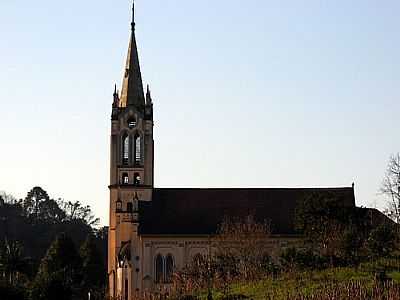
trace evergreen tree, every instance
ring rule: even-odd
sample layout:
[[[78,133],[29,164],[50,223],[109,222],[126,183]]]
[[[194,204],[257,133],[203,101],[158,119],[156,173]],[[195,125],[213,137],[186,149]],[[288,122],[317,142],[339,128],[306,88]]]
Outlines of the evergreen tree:
[[[65,234],[59,234],[48,250],[46,255],[42,260],[32,290],[32,298],[36,300],[53,299],[64,300],[74,299],[74,296],[78,295],[81,279],[81,263],[80,258],[72,240]]]
[[[66,215],[65,211],[61,208],[57,202],[49,197],[48,193],[40,187],[35,187],[31,190],[30,190],[25,198],[22,202],[22,206],[24,210],[24,214],[28,217],[35,223],[39,223],[41,222],[55,224],[60,223],[66,219]]]
[[[101,294],[105,283],[105,276],[106,272],[104,267],[103,260],[101,253],[96,245],[96,241],[94,235],[89,235],[81,247],[80,252],[82,263],[82,282],[83,292],[85,296],[90,290],[92,295]]]
[[[43,202],[50,200],[49,196],[48,196],[47,192],[40,187],[35,187],[30,190],[25,198],[22,203],[24,210],[26,215],[35,219],[38,219],[40,214],[40,206],[41,206]]]

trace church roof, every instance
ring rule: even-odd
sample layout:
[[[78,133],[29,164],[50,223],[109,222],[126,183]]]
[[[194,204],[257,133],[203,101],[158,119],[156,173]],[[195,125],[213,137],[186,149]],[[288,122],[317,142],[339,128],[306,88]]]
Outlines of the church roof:
[[[334,193],[338,200],[342,202],[344,206],[355,206],[354,189],[350,187],[346,188],[248,188],[184,189],[164,188],[154,189],[152,202],[140,202],[140,234],[173,234],[190,235],[211,234],[215,233],[219,225],[225,216],[236,217],[243,217],[251,214],[259,221],[270,221],[272,234],[295,234],[294,223],[294,214],[298,201],[314,193],[330,194]]]
[[[142,80],[139,62],[139,58],[135,34],[134,9],[134,3],[133,6],[133,15],[131,35],[128,52],[125,71],[122,88],[120,102],[119,107],[134,106],[139,110],[143,110],[145,105],[145,100]]]

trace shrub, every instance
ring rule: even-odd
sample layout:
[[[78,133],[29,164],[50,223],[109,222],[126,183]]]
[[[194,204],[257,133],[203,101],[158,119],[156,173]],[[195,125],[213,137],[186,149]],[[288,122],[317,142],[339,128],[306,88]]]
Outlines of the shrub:
[[[225,296],[219,299],[222,300],[244,300],[249,299],[249,297],[242,294],[232,294]]]
[[[287,248],[281,253],[280,259],[282,266],[287,270],[299,269],[314,268],[320,269],[326,267],[328,263],[328,259],[320,255],[316,254],[310,249]]]
[[[381,257],[388,257],[392,253],[393,253],[396,248],[396,234],[394,226],[390,224],[386,223],[382,223],[370,232],[369,237],[367,241],[367,247],[369,251],[370,256],[374,258]]]

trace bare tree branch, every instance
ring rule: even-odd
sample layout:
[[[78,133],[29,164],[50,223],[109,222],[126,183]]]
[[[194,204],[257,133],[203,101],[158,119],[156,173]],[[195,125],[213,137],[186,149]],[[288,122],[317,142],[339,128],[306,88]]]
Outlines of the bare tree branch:
[[[391,156],[389,160],[388,166],[381,186],[380,191],[382,194],[386,195],[389,200],[388,208],[386,211],[389,217],[390,217],[398,223],[400,223],[400,153]]]

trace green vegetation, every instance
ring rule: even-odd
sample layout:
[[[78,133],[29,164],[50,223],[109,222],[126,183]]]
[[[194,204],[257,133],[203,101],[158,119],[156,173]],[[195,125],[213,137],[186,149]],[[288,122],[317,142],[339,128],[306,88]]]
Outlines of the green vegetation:
[[[68,202],[61,199],[55,200],[50,198],[46,191],[39,187],[34,187],[24,199],[18,200],[7,194],[0,194],[0,299],[36,300],[57,299],[61,300],[80,299],[86,299],[89,291],[92,299],[104,299],[106,279],[106,270],[107,228],[95,228],[99,221],[93,215],[89,206],[83,206],[78,202]]]
[[[303,234],[303,243],[294,248],[287,248],[282,250],[279,257],[268,257],[268,249],[263,247],[270,237],[267,223],[258,223],[251,217],[247,217],[242,220],[224,221],[217,235],[212,242],[214,252],[202,258],[198,258],[183,271],[177,272],[174,282],[174,297],[179,299],[186,298],[200,298],[228,300],[245,299],[386,299],[400,299],[400,257],[397,252],[398,246],[398,235],[397,224],[384,217],[376,219],[371,218],[368,210],[341,206],[342,202],[328,195],[316,194],[298,204],[296,224]]]
[[[400,258],[395,259],[385,259],[379,260],[373,263],[366,263],[361,265],[357,268],[344,267],[332,268],[321,270],[300,270],[293,272],[285,272],[276,277],[268,275],[257,280],[245,282],[241,281],[231,283],[226,291],[217,288],[212,290],[212,296],[214,300],[233,299],[252,299],[256,300],[267,299],[330,299],[334,296],[338,299],[386,299],[390,300],[399,299],[400,295],[400,275],[399,268]],[[207,299],[207,294],[204,290],[200,290],[192,295],[194,298]],[[379,278],[378,274],[381,267],[385,267],[387,271],[385,278]]]

